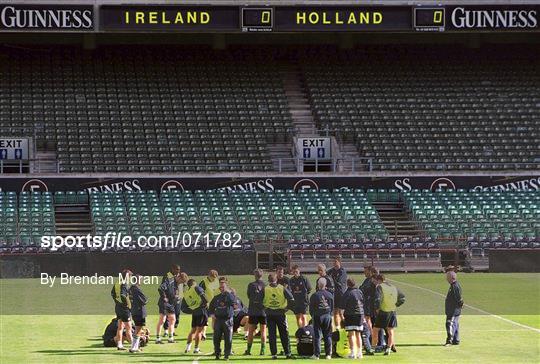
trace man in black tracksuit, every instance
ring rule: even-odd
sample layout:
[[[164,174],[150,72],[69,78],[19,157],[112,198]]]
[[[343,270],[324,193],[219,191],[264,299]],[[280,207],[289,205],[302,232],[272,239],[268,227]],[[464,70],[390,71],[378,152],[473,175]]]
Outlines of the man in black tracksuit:
[[[209,312],[214,318],[213,336],[214,350],[216,360],[220,360],[221,350],[221,338],[224,337],[224,346],[225,350],[223,359],[228,360],[231,354],[233,333],[233,322],[235,298],[228,290],[227,284],[227,280],[224,276],[219,279],[219,286],[220,294],[213,297],[209,307]]]
[[[140,288],[141,276],[137,276],[137,284],[134,284],[130,287],[129,292],[132,305],[131,311],[133,320],[135,324],[135,333],[132,341],[132,345],[129,351],[133,353],[140,351],[140,342],[142,331],[146,323],[146,318],[147,314],[146,310],[147,298]]]
[[[374,314],[374,299],[376,292],[376,286],[373,281],[373,271],[372,266],[364,266],[364,271],[365,279],[359,288],[362,292],[364,300],[363,304],[364,313],[364,317],[369,329],[366,333],[368,333],[368,339],[371,343],[371,339],[372,321],[371,319]]]
[[[334,284],[334,302],[335,304],[333,312],[334,323],[336,328],[341,327],[341,322],[343,318],[343,313],[341,301],[343,295],[347,289],[347,274],[345,270],[341,265],[341,258],[337,256],[334,260],[333,267],[327,271],[328,276],[330,276]]]
[[[293,276],[289,280],[289,288],[294,298],[294,304],[292,310],[295,315],[297,320],[297,325],[299,329],[307,325],[307,319],[306,315],[309,302],[309,295],[312,289],[311,285],[309,281],[305,276],[301,275],[298,265],[294,265],[291,269]]]
[[[460,284],[457,281],[457,276],[455,271],[451,270],[446,273],[446,278],[450,286],[445,301],[446,327],[447,337],[445,346],[454,345],[459,345],[460,340],[459,337],[459,319],[463,305],[462,292]]]
[[[177,287],[176,276],[172,273],[169,272],[163,277],[162,282],[158,288],[159,300],[158,298],[159,318],[156,330],[156,344],[161,344],[161,330],[166,319],[168,322],[168,328],[169,334],[168,343],[174,343],[174,331],[176,318],[175,315],[175,305],[177,298]]]
[[[254,335],[258,325],[260,325],[261,343],[260,356],[265,354],[267,318],[263,303],[265,284],[262,279],[263,274],[261,269],[255,269],[253,274],[254,274],[255,281],[250,283],[247,288],[247,296],[249,301],[248,310],[248,315],[249,317],[248,322],[249,326],[248,330],[247,347],[244,355],[251,355],[251,351]]]
[[[317,283],[317,290],[310,298],[309,309],[310,313],[313,318],[313,325],[314,329],[313,338],[314,353],[312,359],[319,359],[321,348],[321,336],[324,341],[325,353],[327,359],[330,359],[332,354],[332,317],[331,315],[334,309],[334,298],[332,294],[325,289],[325,280],[320,279]]]

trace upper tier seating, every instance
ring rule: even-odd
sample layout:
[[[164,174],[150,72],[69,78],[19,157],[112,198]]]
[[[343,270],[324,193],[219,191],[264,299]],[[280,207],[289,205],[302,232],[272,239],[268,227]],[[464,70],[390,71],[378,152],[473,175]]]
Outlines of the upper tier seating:
[[[495,49],[467,50],[448,46],[419,49],[409,46],[405,47],[364,48],[352,51],[320,52],[318,56],[308,53],[302,66],[311,103],[320,128],[334,129],[356,143],[360,156],[373,158],[374,170],[431,170],[442,169],[479,170],[537,169],[540,156],[540,71],[538,65],[538,47],[511,49],[499,47]]]
[[[178,172],[261,171],[272,170],[272,165],[267,148],[267,142],[284,141],[291,127],[291,118],[281,82],[271,65],[238,61],[228,58],[226,52],[211,52],[204,48],[181,50],[173,48],[116,48],[85,53],[79,49],[67,48],[49,51],[5,51],[0,62],[0,120],[2,135],[37,136],[39,146],[46,142],[56,148],[62,172]]]
[[[337,141],[354,141],[363,162],[371,158],[373,170],[532,170],[540,167],[540,71],[537,46],[512,48],[506,45],[474,50],[453,46],[427,46],[422,48],[407,46],[364,47],[347,51],[322,46],[291,50],[286,48],[234,48],[220,52],[199,46],[185,47],[106,47],[90,52],[67,46],[43,50],[26,50],[3,47],[0,56],[0,114],[1,136],[36,136],[38,149],[56,149],[61,172],[181,172],[271,171],[273,167],[268,143],[287,143],[294,128],[282,77],[287,77],[287,84],[302,81],[318,128],[331,130],[343,138]]]

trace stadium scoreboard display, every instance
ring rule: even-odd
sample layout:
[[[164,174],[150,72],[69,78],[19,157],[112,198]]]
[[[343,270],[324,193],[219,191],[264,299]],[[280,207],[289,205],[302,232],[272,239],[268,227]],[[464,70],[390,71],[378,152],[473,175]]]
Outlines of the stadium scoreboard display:
[[[274,9],[269,7],[270,8],[242,8],[241,11],[242,26],[241,27],[243,32],[262,31],[272,31],[273,29]]]
[[[444,31],[445,25],[445,9],[441,7],[436,8],[414,8],[413,13],[413,25],[415,30],[424,31]]]
[[[452,32],[465,31],[538,31],[540,5],[470,6],[321,6],[253,6],[237,7],[233,6],[149,5],[140,6],[120,5],[101,6],[101,31],[139,31],[152,30],[173,32],[192,31],[221,32],[275,32],[279,33],[300,32],[383,32],[448,31]]]
[[[105,31],[143,31],[180,32],[236,32],[239,28],[239,13],[237,7],[221,6],[177,6],[173,5],[169,6],[154,6],[108,5],[102,7],[100,13],[101,29]]]
[[[522,5],[439,5],[435,6],[349,5],[324,6],[320,5],[278,6],[250,6],[150,4],[138,5],[128,4],[108,5],[98,5],[95,10],[92,6],[70,5],[8,4],[0,5],[0,31],[30,31],[115,32],[199,32],[216,33],[263,32],[291,33],[296,32],[414,32],[418,31],[459,32],[494,31],[539,31],[540,4]],[[60,22],[55,19],[65,19]]]

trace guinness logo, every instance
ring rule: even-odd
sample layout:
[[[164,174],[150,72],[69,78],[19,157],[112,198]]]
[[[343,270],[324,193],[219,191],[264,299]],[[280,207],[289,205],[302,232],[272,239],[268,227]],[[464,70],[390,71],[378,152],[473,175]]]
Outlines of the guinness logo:
[[[450,179],[444,178],[437,178],[431,185],[430,190],[433,192],[439,189],[444,190],[454,190],[456,189],[455,185]]]
[[[24,184],[21,190],[21,192],[27,191],[30,192],[47,192],[48,188],[46,184],[41,180],[37,179],[31,179]]]
[[[317,183],[311,179],[301,179],[294,185],[293,189],[296,193],[302,190],[309,190],[313,189],[317,191],[319,190],[319,187]]]
[[[179,182],[175,180],[167,180],[161,187],[161,192],[179,190],[183,192],[185,190],[182,184]]]

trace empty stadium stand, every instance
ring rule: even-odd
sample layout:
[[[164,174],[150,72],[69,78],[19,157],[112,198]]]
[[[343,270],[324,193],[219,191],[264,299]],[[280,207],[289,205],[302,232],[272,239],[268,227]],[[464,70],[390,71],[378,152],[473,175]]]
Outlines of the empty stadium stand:
[[[13,192],[0,192],[0,222],[1,226],[0,235],[0,244],[3,246],[11,246],[13,252],[24,252],[30,250],[34,250],[43,235],[55,235],[55,218],[53,197],[51,193],[36,193],[22,192],[18,195]]]
[[[437,192],[415,190],[404,193],[404,199],[413,216],[433,239],[451,240],[456,239],[484,241],[505,241],[524,242],[533,241],[540,238],[540,194],[536,191],[481,192],[470,192],[462,190],[452,191],[437,191]]]
[[[62,192],[20,192],[1,192],[2,241],[29,243],[31,237],[60,233],[58,226],[61,214],[68,214],[70,206],[80,216],[84,210],[80,207],[89,207],[93,233],[98,234],[114,231],[135,236],[191,232],[240,232],[244,241],[274,241],[299,245],[326,244],[391,244],[404,241],[425,242],[467,243],[474,248],[480,242],[526,247],[540,240],[540,193],[536,191],[511,191],[503,192],[452,190],[444,191],[414,190],[407,192],[392,190],[358,190],[348,189],[330,190],[322,189],[301,191],[283,190],[263,192],[183,191],[129,191],[110,193]],[[386,226],[376,208],[379,203],[388,204],[390,200],[402,204],[417,227],[414,233],[399,235],[392,234],[393,225]]]
[[[286,142],[290,131],[291,119],[281,80],[275,77],[272,65],[242,62],[228,58],[226,53],[212,52],[204,48],[181,50],[158,48],[135,49],[116,47],[85,53],[76,48],[66,47],[43,51],[7,50],[2,55],[0,70],[0,120],[3,136],[10,135],[36,137],[39,150],[49,149],[57,152],[61,172],[206,172],[229,171],[263,171],[273,169],[268,150],[268,142]]]
[[[540,191],[485,192],[458,190],[443,191],[415,190],[407,192],[379,189],[364,190],[343,188],[334,190],[277,190],[266,192],[183,191],[129,191],[110,193],[62,192],[0,192],[0,254],[51,253],[39,246],[42,235],[79,236],[119,233],[137,238],[144,236],[219,233],[241,233],[240,247],[201,244],[197,246],[180,244],[175,247],[141,247],[135,245],[126,249],[115,247],[114,251],[254,251],[269,243],[285,248],[289,264],[298,264],[307,271],[313,270],[316,262],[330,262],[333,256],[341,256],[346,267],[356,271],[366,264],[375,264],[385,271],[436,271],[441,269],[443,257],[457,259],[458,250],[464,252],[468,265],[477,270],[488,270],[489,252],[495,250],[540,249]],[[61,248],[62,253],[73,251],[86,252],[88,247]],[[396,224],[400,233],[394,231]]]
[[[3,136],[34,137],[37,144],[34,173],[69,172],[199,172],[203,173],[243,171],[295,170],[291,135],[316,122],[313,129],[328,130],[337,138],[340,171],[538,170],[540,163],[540,72],[537,63],[538,46],[521,47],[515,52],[505,46],[477,49],[447,46],[366,46],[348,51],[321,45],[299,49],[234,47],[220,51],[200,46],[170,47],[103,47],[89,52],[68,46],[45,49],[2,48],[0,68],[0,120]],[[49,160],[59,160],[58,166]]]
[[[367,200],[363,191],[359,190],[345,192],[324,190],[318,191],[313,190],[297,193],[291,190],[277,190],[272,192],[260,193],[248,193],[244,192],[234,193],[212,192],[206,193],[202,191],[191,193],[166,192],[162,194],[166,219],[170,223],[174,232],[199,231],[233,232],[240,231],[244,239],[251,241],[262,241],[271,240],[285,242],[293,241],[300,242],[321,242],[375,239],[385,239],[388,235],[376,212]]]
[[[466,247],[468,263],[474,270],[487,270],[489,266],[489,250],[540,249],[540,193],[536,191],[478,192],[471,192],[462,190],[437,192],[413,190],[404,194],[403,198],[412,215],[432,239],[439,241],[440,246],[456,246],[461,242]]]
[[[2,241],[4,248],[28,244],[38,247],[40,235],[53,235],[55,231],[55,207],[57,211],[57,227],[61,215],[66,213],[69,206],[76,207],[75,211],[79,216],[84,211],[77,208],[89,205],[94,234],[101,235],[110,232],[128,234],[133,236],[187,233],[230,233],[241,232],[243,242],[259,242],[272,241],[284,243],[291,242],[299,244],[322,244],[387,240],[388,234],[374,208],[370,204],[362,190],[336,191],[323,190],[319,191],[314,190],[296,193],[290,189],[263,193],[206,191],[183,192],[177,191],[162,192],[159,196],[156,191],[104,193],[93,193],[89,197],[84,193],[69,192],[52,194],[48,193],[22,193],[18,196],[12,192],[2,194],[2,222],[6,227]],[[27,218],[29,201],[32,205],[32,222]],[[26,236],[37,236],[32,240],[26,240]],[[69,225],[57,230],[68,230]],[[77,229],[80,224],[72,220]]]
[[[328,48],[324,51],[310,50],[304,55],[302,65],[306,86],[319,127],[339,131],[344,140],[354,140],[361,156],[372,158],[374,170],[488,170],[537,169],[540,155],[540,70],[537,66],[539,48],[533,47],[512,52],[512,47],[500,46],[493,49],[474,50],[444,45],[436,47],[371,47],[347,51]]]
[[[159,197],[155,191],[118,193],[112,194],[100,193],[91,195],[91,204],[96,233],[103,233],[113,230],[132,234],[133,236],[170,233],[174,235],[194,232],[205,233],[209,232],[224,233],[240,232],[244,241],[310,242],[317,241],[324,242],[374,239],[381,240],[387,238],[387,233],[372,206],[370,206],[362,191],[338,192],[331,193],[327,190],[298,193],[291,191],[277,191],[264,193],[201,191],[189,192],[171,191],[163,192]]]

